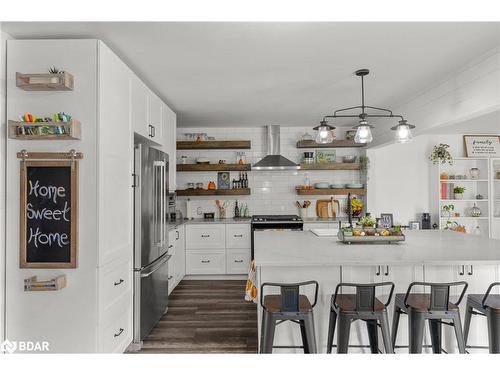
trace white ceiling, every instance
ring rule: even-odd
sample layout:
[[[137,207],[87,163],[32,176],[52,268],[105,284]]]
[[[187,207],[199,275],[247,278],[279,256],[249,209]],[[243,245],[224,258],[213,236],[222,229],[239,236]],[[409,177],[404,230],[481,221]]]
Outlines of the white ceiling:
[[[366,98],[369,105],[385,107],[395,107],[448,78],[478,56],[500,45],[500,23],[210,23],[2,23],[2,29],[15,38],[101,38],[132,67],[177,113],[179,126],[250,126],[276,124],[291,126],[312,126],[334,109],[360,104],[360,82],[352,73],[359,68],[369,68],[372,72],[366,79]]]

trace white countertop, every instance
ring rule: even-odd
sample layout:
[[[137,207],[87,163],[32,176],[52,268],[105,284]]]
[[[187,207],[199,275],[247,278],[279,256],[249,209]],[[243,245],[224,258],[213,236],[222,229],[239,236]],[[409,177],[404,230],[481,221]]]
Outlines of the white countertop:
[[[297,266],[364,265],[428,264],[500,264],[500,241],[472,235],[449,231],[425,230],[423,231],[405,231],[406,241],[395,244],[344,244],[338,241],[337,237],[318,237],[310,231],[265,231],[255,232],[255,259],[258,267],[273,266]]]

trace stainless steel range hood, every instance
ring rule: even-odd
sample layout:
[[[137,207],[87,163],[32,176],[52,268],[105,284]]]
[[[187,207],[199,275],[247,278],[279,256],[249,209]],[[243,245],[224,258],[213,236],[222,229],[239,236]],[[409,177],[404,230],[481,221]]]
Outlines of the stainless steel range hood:
[[[262,159],[258,162],[252,166],[252,170],[295,170],[300,169],[300,166],[286,158],[280,155],[280,127],[276,125],[266,126],[267,138],[267,156]]]

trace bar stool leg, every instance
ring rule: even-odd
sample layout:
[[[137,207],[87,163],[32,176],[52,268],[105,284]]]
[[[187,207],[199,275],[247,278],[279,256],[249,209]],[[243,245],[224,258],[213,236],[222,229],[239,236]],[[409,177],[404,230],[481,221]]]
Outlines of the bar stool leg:
[[[455,333],[457,340],[460,355],[461,354],[465,354],[465,342],[462,329],[460,314],[461,313],[457,310],[454,314],[453,321],[455,332]]]
[[[389,325],[388,317],[386,312],[383,312],[380,318],[380,322],[383,340],[384,344],[385,352],[387,354],[394,354],[394,348],[391,341],[391,337]]]
[[[304,319],[305,334],[307,339],[308,353],[316,354],[317,353],[317,349],[315,336],[314,317],[312,313],[311,314],[307,314]]]
[[[302,341],[303,345],[303,349],[305,354],[310,354],[309,347],[307,334],[305,328],[305,322],[304,320],[300,320],[299,322],[301,334]]]
[[[262,334],[263,336],[262,341],[263,339],[262,353],[272,353],[274,339],[275,325],[276,323],[274,318],[272,314],[270,313],[265,313],[265,323],[263,326],[267,327],[266,328],[264,332]]]
[[[373,354],[378,354],[378,332],[377,321],[373,320],[367,320],[366,323],[368,334],[371,352]]]
[[[348,315],[341,313],[338,315],[337,344],[337,353],[342,354],[346,354],[348,351],[348,349],[350,330],[352,320]]]
[[[327,354],[331,354],[332,350],[333,342],[337,317],[337,316],[336,312],[332,309],[331,308],[329,319],[328,337],[327,342]]]
[[[265,310],[263,308],[262,312],[261,327],[260,347],[260,353],[264,353],[265,343],[265,339],[267,328],[267,324],[268,320],[266,316],[267,314]]]
[[[489,341],[489,352],[492,354],[500,354],[500,313],[493,311],[489,307],[486,312],[487,312],[488,333]]]
[[[464,330],[464,337],[465,345],[466,345],[468,340],[469,332],[471,321],[473,309],[469,302],[467,302],[465,315]]]
[[[408,314],[409,340],[409,353],[414,354],[418,354],[422,353],[423,340],[424,328],[424,324],[425,320],[422,314],[414,311],[410,310]]]
[[[391,338],[392,348],[394,349],[396,345],[396,340],[399,323],[400,316],[401,314],[401,310],[396,306],[395,305],[394,312],[392,326],[392,331]]]
[[[439,354],[441,353],[442,343],[442,328],[441,319],[429,319],[428,322],[431,335],[432,349],[434,354]]]

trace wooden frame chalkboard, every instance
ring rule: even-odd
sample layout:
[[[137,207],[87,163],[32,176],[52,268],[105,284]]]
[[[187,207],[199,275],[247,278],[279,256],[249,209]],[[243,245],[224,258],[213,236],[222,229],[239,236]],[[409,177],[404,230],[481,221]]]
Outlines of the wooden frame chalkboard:
[[[22,160],[21,164],[20,185],[20,268],[44,268],[48,269],[71,268],[77,268],[78,230],[78,162],[74,160]]]

